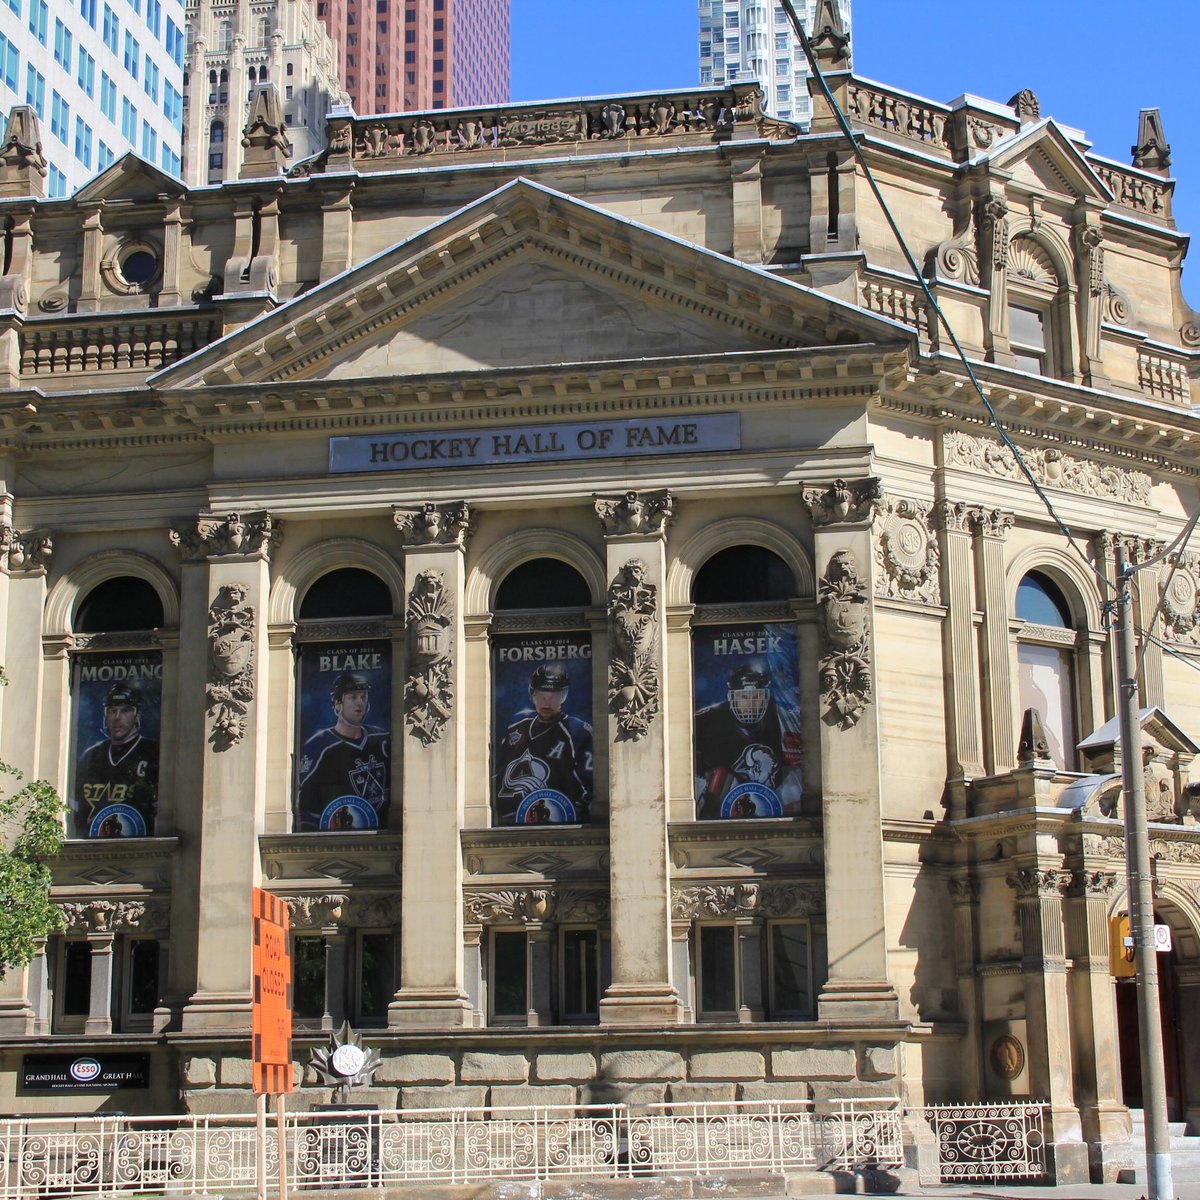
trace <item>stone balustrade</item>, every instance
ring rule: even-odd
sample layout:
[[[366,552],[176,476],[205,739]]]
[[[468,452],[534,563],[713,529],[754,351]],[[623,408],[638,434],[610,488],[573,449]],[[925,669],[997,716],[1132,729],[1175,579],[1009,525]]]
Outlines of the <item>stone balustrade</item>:
[[[154,317],[143,320],[89,320],[76,316],[68,323],[58,320],[28,320],[19,332],[22,376],[46,376],[120,370],[151,371],[170,365],[217,339],[221,335],[220,320],[211,314],[192,314],[176,319]]]

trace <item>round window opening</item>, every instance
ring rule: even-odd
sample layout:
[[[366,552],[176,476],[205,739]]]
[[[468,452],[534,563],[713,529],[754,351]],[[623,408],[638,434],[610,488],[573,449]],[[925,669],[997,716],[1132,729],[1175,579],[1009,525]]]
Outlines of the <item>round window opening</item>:
[[[153,254],[146,250],[137,249],[125,256],[120,263],[120,273],[128,284],[135,286],[145,286],[154,276],[157,269],[157,261]]]

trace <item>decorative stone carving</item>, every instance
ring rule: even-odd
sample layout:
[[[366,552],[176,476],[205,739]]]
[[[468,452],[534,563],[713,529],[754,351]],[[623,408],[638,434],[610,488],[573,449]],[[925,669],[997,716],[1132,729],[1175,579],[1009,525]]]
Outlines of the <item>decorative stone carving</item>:
[[[166,928],[168,911],[166,903],[158,900],[96,900],[62,902],[56,905],[63,918],[65,931],[69,933],[91,933],[152,932]]]
[[[1039,763],[1049,764],[1051,759],[1048,741],[1040,712],[1035,708],[1028,708],[1023,715],[1018,750],[1018,762],[1020,766],[1031,766]]]
[[[773,918],[793,917],[819,914],[825,911],[824,885],[819,881],[804,883],[765,883],[759,886],[759,910],[763,916]]]
[[[610,899],[607,892],[596,890],[567,888],[557,893],[557,919],[561,922],[603,922],[609,920],[610,908]]]
[[[860,576],[857,562],[851,550],[841,550],[832,557],[818,586],[818,601],[822,610],[821,628],[823,651],[819,666],[821,698],[826,708],[824,720],[845,729],[853,727],[873,700],[872,668],[869,641],[868,586]]]
[[[854,523],[868,519],[876,502],[882,497],[881,481],[876,477],[850,482],[838,478],[828,487],[805,487],[802,493],[803,501],[810,513],[814,526],[823,526],[838,523]]]
[[[846,31],[839,5],[832,0],[819,0],[810,35],[810,45],[820,60],[837,64],[845,62],[849,56],[850,37]]]
[[[195,524],[173,524],[168,533],[169,539],[186,561],[197,561],[210,556],[239,556],[268,558],[282,537],[282,523],[263,510],[246,514],[232,513],[221,515],[202,512],[197,518]]]
[[[940,604],[939,562],[940,554],[931,514],[932,505],[906,499],[886,499],[876,507],[873,545],[875,560],[880,569],[876,577],[875,592],[878,597],[906,599],[929,604]]]
[[[972,530],[976,535],[1004,539],[1015,525],[1015,514],[1003,510],[975,507],[969,510],[968,517]]]
[[[1085,265],[1088,288],[1092,296],[1101,296],[1105,291],[1103,233],[1099,228],[1094,226],[1083,226],[1076,231],[1076,243],[1078,252]]]
[[[1102,320],[1109,323],[1124,326],[1129,325],[1131,320],[1131,308],[1128,296],[1113,284],[1105,280],[1103,292],[1105,299]]]
[[[673,496],[666,490],[647,492],[629,491],[617,496],[594,495],[595,510],[602,523],[605,536],[641,535],[639,536],[661,535],[673,517]]]
[[[1101,898],[1109,896],[1116,889],[1118,878],[1116,872],[1091,870],[1079,870],[1074,873],[1073,886],[1076,890],[1089,897]]]
[[[718,884],[673,887],[671,895],[672,918],[676,920],[689,920],[702,917],[754,916],[758,909],[760,894],[759,885],[751,883]]]
[[[341,923],[348,896],[340,894],[290,896],[282,898],[288,909],[290,925],[294,928],[312,929]]]
[[[469,892],[464,895],[464,920],[470,924],[480,924],[514,922],[523,924],[538,923],[551,919],[556,911],[556,896],[552,889],[513,889],[482,892]]]
[[[1143,781],[1146,817],[1148,821],[1163,823],[1182,823],[1182,818],[1178,810],[1174,776],[1167,766],[1156,758],[1156,748],[1146,744],[1143,748]]]
[[[1159,109],[1142,109],[1139,114],[1138,140],[1136,145],[1131,147],[1132,165],[1136,168],[1165,174],[1171,165],[1171,146],[1166,143]]]
[[[656,585],[647,582],[648,567],[641,559],[631,559],[619,569],[608,590],[610,653],[608,697],[610,711],[615,714],[618,728],[617,740],[637,740],[646,734],[658,713],[660,685],[657,657],[660,636]]]
[[[1058,898],[1072,883],[1075,875],[1072,871],[1059,868],[1025,868],[1006,875],[1006,882],[1023,899],[1039,899]]]
[[[1094,834],[1085,834],[1082,839],[1083,853],[1090,858],[1101,857],[1106,858],[1124,860],[1125,856],[1124,834],[1118,833],[1098,835]]]
[[[34,572],[46,569],[53,551],[53,538],[51,532],[46,529],[22,532],[11,526],[0,524],[0,566],[10,571]]]
[[[979,201],[977,213],[977,230],[979,239],[978,256],[980,263],[989,262],[994,269],[999,270],[1008,264],[1009,244],[1008,205],[1001,197],[989,196]]]
[[[1186,552],[1173,554],[1162,568],[1163,576],[1162,616],[1167,637],[1173,640],[1194,644],[1200,643],[1200,555]]]
[[[978,285],[980,281],[979,261],[970,207],[965,203],[952,236],[938,245],[933,253],[933,265],[936,278],[957,281],[972,286]]]
[[[248,120],[240,140],[244,151],[241,178],[257,178],[281,175],[292,150],[287,133],[279,88],[275,83],[255,84],[251,91]]]
[[[254,609],[246,600],[248,589],[239,583],[222,586],[208,611],[208,634],[210,650],[210,671],[206,690],[209,715],[213,722],[209,739],[219,751],[240,743],[245,731],[245,718],[255,694],[254,663],[254,648],[256,617]]]
[[[35,109],[28,105],[17,105],[10,110],[0,145],[0,196],[31,195],[44,196],[44,182],[48,169],[43,153],[39,124]]]
[[[600,122],[599,137],[606,139],[614,139],[623,136],[625,125],[625,110],[623,106],[614,102],[605,105],[600,114]]]
[[[936,507],[937,516],[942,530],[947,532],[970,533],[971,529],[970,515],[973,507],[966,502],[958,501],[942,500]]]
[[[1145,506],[1150,504],[1151,479],[1147,473],[1073,457],[1053,447],[1022,447],[1022,455],[1033,474],[1043,486],[1071,492]],[[943,444],[946,464],[965,467],[976,472],[1013,480],[1024,478],[1011,450],[996,439],[952,430],[944,435]]]
[[[950,879],[946,881],[952,900],[957,905],[978,903],[981,891],[979,881],[973,878],[962,878],[960,879]]]
[[[408,657],[404,704],[406,722],[413,735],[426,745],[438,742],[453,712],[454,697],[452,679],[454,606],[441,571],[427,571],[419,574],[409,597],[406,616],[408,635]]]
[[[393,520],[407,546],[441,545],[453,545],[464,546],[472,530],[471,515],[467,502],[460,501],[447,504],[426,503],[417,508],[393,507]]]
[[[1152,859],[1158,859],[1169,862],[1200,864],[1200,839],[1194,840],[1171,840],[1153,839],[1150,843],[1150,855]]]
[[[1013,108],[1022,126],[1035,122],[1040,119],[1040,101],[1032,89],[1024,88],[1008,101],[1009,106]]]

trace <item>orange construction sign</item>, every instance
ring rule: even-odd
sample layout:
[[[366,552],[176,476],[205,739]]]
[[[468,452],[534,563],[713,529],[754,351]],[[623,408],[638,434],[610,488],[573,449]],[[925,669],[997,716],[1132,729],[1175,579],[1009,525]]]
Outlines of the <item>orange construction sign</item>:
[[[259,888],[253,888],[253,1003],[252,1012],[253,1086],[256,1093],[279,1095],[293,1090],[290,1040],[292,1032],[292,971],[288,943],[288,909],[280,899]]]

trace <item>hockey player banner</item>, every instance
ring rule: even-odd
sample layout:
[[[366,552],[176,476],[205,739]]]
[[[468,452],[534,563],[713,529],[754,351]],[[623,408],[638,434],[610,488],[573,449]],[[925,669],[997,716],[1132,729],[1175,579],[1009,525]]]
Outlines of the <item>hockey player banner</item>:
[[[494,825],[588,822],[593,791],[592,674],[590,634],[583,633],[531,634],[496,637],[493,643],[493,781]]]
[[[757,623],[697,627],[693,633],[696,779],[695,790],[698,819],[777,817],[799,813],[802,790],[799,671],[796,634],[790,625]]]
[[[86,838],[143,837],[154,835],[158,790],[162,676],[162,655],[158,652],[118,652],[102,654],[81,654],[75,657],[74,755],[75,759],[72,804],[75,836]]]
[[[386,827],[390,792],[391,643],[377,641],[302,644],[299,659],[295,828],[301,831],[346,831]]]

